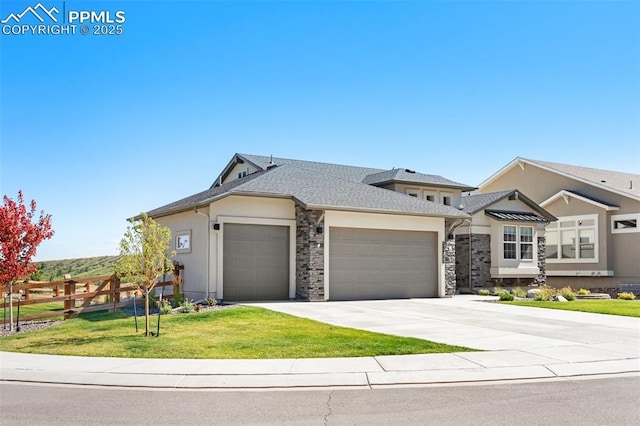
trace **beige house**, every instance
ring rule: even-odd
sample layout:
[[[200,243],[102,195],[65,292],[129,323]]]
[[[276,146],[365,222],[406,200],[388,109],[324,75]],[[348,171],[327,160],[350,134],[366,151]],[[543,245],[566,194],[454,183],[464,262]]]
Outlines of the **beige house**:
[[[546,226],[545,239],[545,249],[547,282],[555,287],[569,285],[575,288],[613,288],[621,284],[640,284],[640,175],[595,169],[555,163],[517,158],[479,185],[479,193],[488,193],[517,188],[557,219]]]
[[[235,154],[209,189],[148,212],[149,216],[171,229],[178,262],[185,264],[184,279],[186,297],[197,299],[208,297],[226,300],[343,300],[448,296],[455,291],[453,240],[448,239],[452,229],[470,216],[459,209],[462,192],[476,189],[438,176],[423,174],[407,169],[387,170],[242,154]]]

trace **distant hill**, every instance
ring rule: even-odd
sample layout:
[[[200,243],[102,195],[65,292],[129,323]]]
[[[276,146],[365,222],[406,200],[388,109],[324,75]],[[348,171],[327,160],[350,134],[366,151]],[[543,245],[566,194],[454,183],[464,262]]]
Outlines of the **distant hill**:
[[[64,274],[70,274],[72,278],[79,278],[95,276],[108,275],[113,274],[113,266],[119,256],[101,256],[96,257],[56,260],[36,262],[39,269],[31,278],[35,280],[44,281],[55,281],[64,279]]]

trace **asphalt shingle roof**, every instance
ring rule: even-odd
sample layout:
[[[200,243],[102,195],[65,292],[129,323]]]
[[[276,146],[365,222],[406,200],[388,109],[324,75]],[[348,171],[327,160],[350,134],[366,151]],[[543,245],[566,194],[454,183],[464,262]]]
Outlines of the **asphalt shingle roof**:
[[[580,178],[594,183],[600,186],[608,187],[616,190],[636,197],[640,197],[640,174],[629,173],[605,170],[564,164],[537,160],[523,159],[528,162],[552,169],[562,173]]]
[[[199,206],[203,206],[216,199],[231,195],[265,195],[292,198],[308,208],[364,211],[440,217],[462,218],[469,217],[466,213],[449,206],[420,199],[396,192],[342,178],[290,164],[285,164],[259,172],[201,192],[148,212],[151,217],[157,217],[191,209]]]
[[[371,185],[379,185],[393,182],[412,183],[424,185],[445,186],[443,187],[457,188],[463,191],[470,191],[477,188],[450,180],[438,175],[423,174],[405,169],[392,169],[368,175],[363,180],[363,182]]]
[[[467,213],[472,215],[485,208],[499,201],[513,193],[515,190],[505,190],[507,191],[502,191],[490,193],[486,193],[474,194],[462,197],[462,210]]]

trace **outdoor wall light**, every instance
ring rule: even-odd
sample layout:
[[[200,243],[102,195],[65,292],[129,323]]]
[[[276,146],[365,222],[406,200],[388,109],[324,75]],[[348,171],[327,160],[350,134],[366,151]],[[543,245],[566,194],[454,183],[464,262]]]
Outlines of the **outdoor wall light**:
[[[220,223],[216,222],[212,223],[212,229],[218,231],[216,230],[220,230]]]
[[[316,228],[316,232],[319,234],[322,234],[323,232],[323,227],[322,225],[318,225]]]

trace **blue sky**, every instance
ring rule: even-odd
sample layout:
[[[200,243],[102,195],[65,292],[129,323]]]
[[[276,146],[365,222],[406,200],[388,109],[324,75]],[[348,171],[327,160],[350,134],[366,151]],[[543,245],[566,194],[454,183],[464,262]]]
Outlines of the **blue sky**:
[[[41,244],[38,260],[114,254],[127,225],[125,218],[206,189],[235,152],[240,152],[383,168],[406,167],[476,185],[518,156],[640,174],[640,2],[98,2],[42,0],[44,7],[62,10],[126,11],[123,35],[0,35],[0,193],[15,197],[19,189],[53,217],[54,238]],[[38,2],[1,1],[0,19]]]

